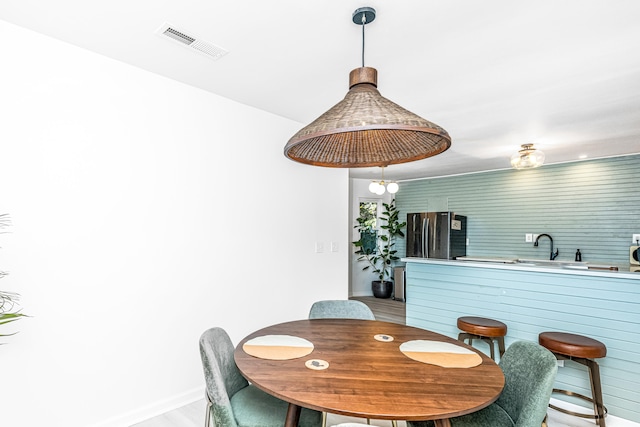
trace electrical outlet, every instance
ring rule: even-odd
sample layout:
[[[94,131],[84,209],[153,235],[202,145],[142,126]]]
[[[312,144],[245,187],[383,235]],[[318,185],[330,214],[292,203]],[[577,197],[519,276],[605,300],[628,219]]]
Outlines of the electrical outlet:
[[[632,243],[635,245],[637,245],[640,240],[640,234],[633,234],[632,237]]]
[[[529,243],[533,242],[533,235],[532,233],[529,233],[525,234],[525,242],[529,242]]]
[[[323,244],[322,242],[316,242],[315,245],[315,252],[318,253],[323,253],[324,249]]]
[[[532,234],[532,238],[534,242],[537,238],[538,238],[539,234],[534,234],[536,233]]]
[[[338,243],[336,242],[331,242],[331,252],[338,252]]]
[[[557,361],[557,365],[560,369],[560,367],[564,367],[564,360],[557,360],[556,363]]]

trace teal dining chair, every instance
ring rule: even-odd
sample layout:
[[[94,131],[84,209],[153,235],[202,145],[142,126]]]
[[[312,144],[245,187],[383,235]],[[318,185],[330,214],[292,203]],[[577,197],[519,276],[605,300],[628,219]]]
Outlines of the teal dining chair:
[[[234,347],[228,335],[224,329],[217,327],[206,330],[201,336],[199,342],[201,359],[205,377],[207,406],[206,410],[205,427],[210,427],[212,419],[214,427],[282,427],[285,421],[288,403],[264,392],[251,384],[242,376],[234,361]],[[298,427],[319,427],[322,422],[322,413],[318,411],[302,408]]]
[[[540,427],[546,419],[547,408],[549,403],[557,371],[557,364],[555,356],[548,350],[534,342],[519,341],[510,345],[499,363],[504,373],[505,379],[505,386],[502,393],[496,402],[481,410],[473,413],[451,419],[451,427]],[[434,423],[430,421],[409,421],[407,427],[433,427]]]
[[[309,319],[334,318],[341,318],[367,320],[375,320],[375,316],[369,307],[361,301],[353,300],[324,300],[313,303],[309,313]]]

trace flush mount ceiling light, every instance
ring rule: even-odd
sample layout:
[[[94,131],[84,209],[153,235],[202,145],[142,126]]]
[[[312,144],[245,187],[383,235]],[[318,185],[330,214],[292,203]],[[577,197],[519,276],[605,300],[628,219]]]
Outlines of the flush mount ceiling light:
[[[385,188],[384,173],[384,167],[382,167],[382,173],[380,181],[372,181],[369,186],[369,191],[375,194],[380,195],[384,194],[386,190],[387,191],[392,194],[397,193],[399,189],[399,185],[395,182],[388,182]]]
[[[344,99],[290,138],[284,149],[285,156],[298,162],[318,166],[349,168],[383,166],[420,160],[442,153],[450,147],[451,139],[447,131],[435,124],[422,118],[381,96],[377,88],[377,69],[364,66],[364,39],[365,25],[374,21],[376,14],[372,7],[364,7],[356,10],[351,18],[355,24],[362,25],[362,67],[352,70],[349,76],[349,90]]]
[[[511,164],[513,168],[518,169],[524,169],[535,168],[540,166],[544,163],[545,157],[544,153],[537,149],[533,148],[533,144],[523,144],[518,152],[511,156]]]

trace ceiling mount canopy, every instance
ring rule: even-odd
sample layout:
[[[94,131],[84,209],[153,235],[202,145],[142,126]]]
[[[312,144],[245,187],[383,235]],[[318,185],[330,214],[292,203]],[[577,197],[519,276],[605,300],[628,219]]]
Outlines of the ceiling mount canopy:
[[[352,70],[349,76],[349,90],[344,99],[294,135],[285,146],[284,153],[288,158],[303,163],[318,166],[349,168],[383,166],[420,160],[442,153],[450,147],[451,139],[446,130],[381,96],[377,88],[377,69],[364,66],[364,27],[375,19],[375,9],[368,7],[362,7],[354,12],[352,18],[354,23],[362,26],[362,67]]]

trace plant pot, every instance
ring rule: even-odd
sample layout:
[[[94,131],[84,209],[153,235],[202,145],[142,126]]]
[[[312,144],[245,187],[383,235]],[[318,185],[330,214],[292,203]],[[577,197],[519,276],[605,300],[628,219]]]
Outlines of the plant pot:
[[[382,281],[376,280],[378,281],[372,281],[372,289],[374,297],[379,298],[390,298],[393,288],[393,282],[389,281]]]

